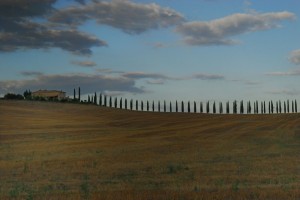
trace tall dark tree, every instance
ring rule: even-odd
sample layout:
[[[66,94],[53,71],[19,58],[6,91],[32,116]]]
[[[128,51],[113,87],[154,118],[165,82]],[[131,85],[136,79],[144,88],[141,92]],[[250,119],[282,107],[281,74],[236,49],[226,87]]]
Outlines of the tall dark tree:
[[[88,94],[88,103],[90,103],[90,96]]]
[[[155,102],[153,100],[152,105],[152,110],[154,113],[155,109]]]
[[[271,111],[272,115],[274,112],[274,108],[273,101],[271,101]]]
[[[116,96],[115,98],[114,107],[117,108],[117,101],[118,101]]]
[[[257,100],[256,103],[256,113],[258,114],[259,113],[259,109],[257,108],[259,108],[259,104]]]
[[[73,91],[74,95],[73,93],[73,98],[75,101],[76,97],[76,92],[75,87]]]
[[[200,113],[203,113],[203,104],[204,103],[200,102]]]
[[[176,112],[178,112],[178,103],[176,99],[176,103],[175,108]]]
[[[276,100],[276,111],[277,115],[279,110],[278,109],[278,102]]]
[[[210,113],[210,110],[209,101],[207,101],[206,108],[206,113]]]
[[[125,99],[125,107],[126,111],[128,107],[127,103],[127,99]]]
[[[95,91],[94,98],[94,104],[97,105],[97,95]]]
[[[264,114],[266,114],[266,105],[264,100]]]
[[[284,100],[284,113],[286,113],[286,102]]]
[[[119,105],[120,109],[123,109],[123,99],[121,97],[120,100]]]
[[[188,107],[187,108],[189,114],[190,112],[190,101],[188,101]]]
[[[292,113],[294,113],[294,101],[292,101]]]
[[[102,106],[102,93],[100,93],[99,98],[99,105]]]
[[[169,111],[171,114],[172,112],[172,104],[170,100]]]
[[[281,101],[279,101],[279,113],[281,113],[282,112]]]
[[[228,106],[230,106],[229,102],[230,101],[226,102],[226,114],[229,114],[230,112],[230,107]]]
[[[263,114],[263,102],[261,100],[261,114]]]
[[[194,113],[198,112],[197,111],[196,102],[194,100]]]
[[[295,113],[297,113],[298,112],[297,107],[297,102],[295,98]]]
[[[107,96],[105,94],[104,99],[104,106],[107,107]]]
[[[182,100],[181,105],[181,112],[184,112],[184,102]]]
[[[161,112],[160,107],[160,101],[158,101],[158,112]]]
[[[164,99],[164,112],[166,112],[166,101]]]
[[[80,103],[81,99],[81,90],[79,86],[78,88],[78,100]]]
[[[133,100],[131,98],[130,103],[130,110],[133,110]]]
[[[233,103],[233,113],[236,114],[237,114],[237,103],[236,99]]]
[[[149,111],[149,101],[147,99],[147,111]]]
[[[289,106],[289,100],[287,100],[287,113],[291,112],[290,111]]]
[[[136,100],[136,111],[138,111],[138,100]]]
[[[271,114],[271,104],[269,100],[269,114]]]
[[[109,107],[112,107],[112,97],[110,95],[109,103]]]
[[[222,114],[223,112],[223,106],[221,101],[219,104],[219,113]]]
[[[244,108],[243,101],[241,101],[240,104],[240,114],[244,114]]]
[[[141,111],[145,110],[144,109],[144,104],[142,100],[141,102]]]
[[[214,101],[213,106],[213,114],[216,114],[216,106]]]

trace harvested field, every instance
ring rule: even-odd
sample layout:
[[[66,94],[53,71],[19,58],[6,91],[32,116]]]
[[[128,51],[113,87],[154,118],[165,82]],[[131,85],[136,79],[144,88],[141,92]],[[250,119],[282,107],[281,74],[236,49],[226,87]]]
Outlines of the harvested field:
[[[300,199],[300,114],[261,115],[227,115],[138,112],[87,105],[23,101],[8,101],[0,100],[0,199],[105,199],[109,200],[120,199],[124,200],[139,199],[283,199]]]

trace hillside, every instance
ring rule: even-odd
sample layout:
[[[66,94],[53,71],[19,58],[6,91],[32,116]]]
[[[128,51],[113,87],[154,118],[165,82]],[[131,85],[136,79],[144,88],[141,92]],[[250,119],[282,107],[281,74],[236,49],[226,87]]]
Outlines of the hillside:
[[[211,199],[300,199],[300,114],[261,115],[227,115],[138,112],[107,108],[91,105],[20,101],[7,101],[1,100],[0,108],[0,199],[66,199]]]

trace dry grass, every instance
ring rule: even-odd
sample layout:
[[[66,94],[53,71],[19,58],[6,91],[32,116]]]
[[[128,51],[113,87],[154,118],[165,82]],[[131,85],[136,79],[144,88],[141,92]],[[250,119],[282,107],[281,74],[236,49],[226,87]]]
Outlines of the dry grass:
[[[219,115],[172,113],[156,113],[136,112],[97,107],[92,105],[83,105],[37,102],[15,101],[0,101],[0,199],[129,199],[259,199],[300,199],[300,114],[264,115]]]

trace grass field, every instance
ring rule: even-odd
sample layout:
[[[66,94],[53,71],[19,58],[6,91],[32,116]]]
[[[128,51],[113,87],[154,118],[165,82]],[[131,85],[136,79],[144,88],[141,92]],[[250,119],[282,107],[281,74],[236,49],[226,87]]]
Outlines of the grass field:
[[[135,199],[237,199],[300,199],[300,114],[260,115],[217,115],[203,114],[138,112],[105,108],[92,105],[85,105],[22,101],[2,101],[0,103],[0,199],[105,199],[109,200],[120,199],[128,200]]]

